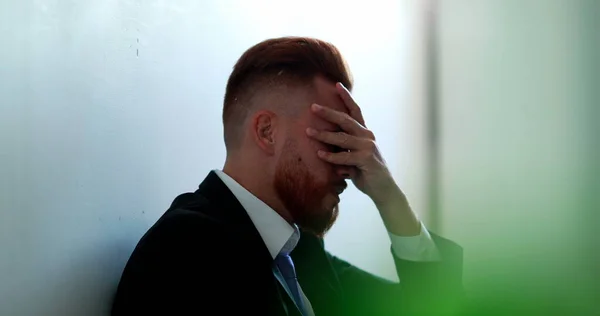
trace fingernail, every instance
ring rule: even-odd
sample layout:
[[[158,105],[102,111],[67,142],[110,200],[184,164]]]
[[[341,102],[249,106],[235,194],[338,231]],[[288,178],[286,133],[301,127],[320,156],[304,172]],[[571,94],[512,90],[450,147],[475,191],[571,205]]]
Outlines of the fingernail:
[[[319,110],[323,107],[315,103],[313,104],[312,105],[312,109],[316,111],[317,110]]]
[[[306,129],[306,133],[311,136],[315,136],[317,133],[318,132],[314,129],[309,127],[309,128]]]

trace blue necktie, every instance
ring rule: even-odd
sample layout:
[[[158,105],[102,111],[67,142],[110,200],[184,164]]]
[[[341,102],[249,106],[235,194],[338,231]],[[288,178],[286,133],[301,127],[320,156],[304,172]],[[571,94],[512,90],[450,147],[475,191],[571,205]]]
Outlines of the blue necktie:
[[[286,282],[296,304],[300,310],[303,315],[307,315],[305,308],[303,299],[301,295],[298,283],[293,262],[289,254],[280,253],[275,259],[276,264],[282,274],[283,277]]]

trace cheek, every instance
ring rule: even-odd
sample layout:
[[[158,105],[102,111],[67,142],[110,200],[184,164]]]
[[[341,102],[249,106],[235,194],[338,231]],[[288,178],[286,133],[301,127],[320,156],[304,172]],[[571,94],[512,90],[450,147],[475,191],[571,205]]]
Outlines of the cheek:
[[[319,142],[310,139],[310,142],[303,153],[302,159],[309,172],[316,178],[321,181],[326,180],[326,175],[327,175],[334,171],[332,165],[317,156],[317,150],[328,150],[327,147]]]
[[[320,150],[327,150],[327,146],[324,144],[315,140],[311,139],[307,139],[306,145],[303,152],[304,154],[304,158],[311,162],[317,162],[324,163],[324,161],[317,156],[317,152]]]

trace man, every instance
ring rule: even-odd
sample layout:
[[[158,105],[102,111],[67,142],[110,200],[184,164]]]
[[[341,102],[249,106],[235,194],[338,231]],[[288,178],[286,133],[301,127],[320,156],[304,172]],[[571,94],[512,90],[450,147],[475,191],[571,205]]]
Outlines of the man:
[[[227,156],[223,170],[212,170],[195,192],[179,195],[167,211],[139,242],[124,270],[112,309],[113,315],[345,315],[387,315],[439,314],[453,311],[461,295],[462,252],[458,246],[427,231],[409,206],[408,202],[392,177],[376,145],[374,135],[366,126],[359,107],[350,95],[353,80],[339,51],[329,43],[310,38],[287,37],[265,40],[246,51],[237,62],[228,81],[224,100],[223,123]],[[346,188],[347,179],[373,200],[390,235],[392,251],[401,283],[386,281],[359,269],[323,250],[323,236],[334,222],[338,213],[339,194]]]

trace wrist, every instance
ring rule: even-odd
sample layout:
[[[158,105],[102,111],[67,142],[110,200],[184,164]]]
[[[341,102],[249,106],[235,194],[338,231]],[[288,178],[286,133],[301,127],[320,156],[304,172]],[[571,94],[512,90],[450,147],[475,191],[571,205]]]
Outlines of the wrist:
[[[373,200],[388,231],[393,234],[400,236],[416,236],[420,234],[421,228],[420,222],[412,210],[406,197],[397,185],[394,184],[375,198]]]
[[[384,181],[381,182],[381,183],[369,196],[378,208],[381,207],[388,207],[388,205],[398,203],[401,199],[405,199],[404,194],[391,176]]]

